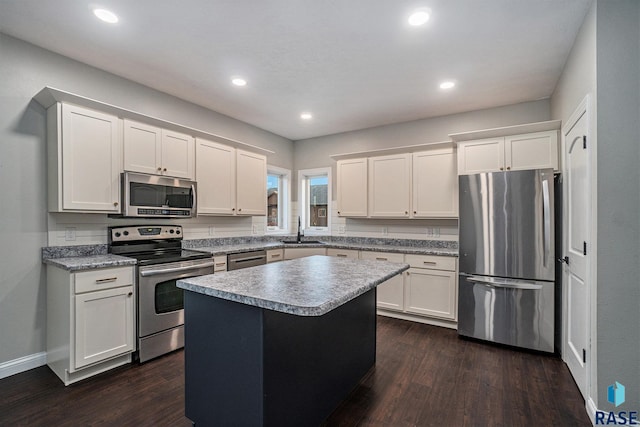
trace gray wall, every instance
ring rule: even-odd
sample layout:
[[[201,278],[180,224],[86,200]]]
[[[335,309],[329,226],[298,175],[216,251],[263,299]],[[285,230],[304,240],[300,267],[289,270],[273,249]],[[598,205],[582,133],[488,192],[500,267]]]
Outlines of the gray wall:
[[[598,177],[597,195],[598,199],[597,323],[598,367],[598,407],[608,410],[637,410],[640,406],[640,246],[640,166],[640,3],[636,0],[608,0],[597,2],[597,119],[598,153],[597,161]],[[626,386],[626,403],[616,409],[607,402],[606,386],[617,380]]]
[[[30,99],[45,86],[51,86],[133,110],[256,145],[277,152],[268,159],[270,164],[290,169],[293,167],[293,150],[291,141],[246,124],[179,99],[4,35],[0,35],[0,181],[3,185],[2,220],[0,224],[1,257],[0,272],[0,363],[44,351],[45,347],[45,271],[40,261],[40,248],[47,245],[45,134],[45,110]]]
[[[550,120],[550,106],[549,99],[537,101],[426,119],[372,128],[322,137],[296,141],[294,149],[294,163],[297,170],[333,166],[337,163],[328,156],[338,154],[445,141],[449,140],[448,134]],[[333,193],[334,199],[336,194],[335,167],[333,167]],[[293,187],[293,200],[297,200],[297,188]]]

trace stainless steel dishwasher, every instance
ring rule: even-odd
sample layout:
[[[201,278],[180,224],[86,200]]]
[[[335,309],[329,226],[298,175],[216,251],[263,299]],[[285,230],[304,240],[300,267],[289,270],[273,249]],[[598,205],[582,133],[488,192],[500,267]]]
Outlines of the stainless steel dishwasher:
[[[227,270],[229,271],[241,269],[266,264],[266,250],[256,250],[254,251],[249,251],[238,253],[233,254],[229,254],[227,258]]]

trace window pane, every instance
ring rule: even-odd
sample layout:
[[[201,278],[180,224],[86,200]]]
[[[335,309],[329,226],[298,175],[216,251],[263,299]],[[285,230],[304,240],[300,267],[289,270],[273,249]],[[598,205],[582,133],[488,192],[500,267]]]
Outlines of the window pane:
[[[321,176],[309,177],[309,210],[309,226],[314,227],[327,227],[328,223],[328,214],[327,210],[328,204],[328,176],[323,175]]]
[[[281,205],[281,175],[267,174],[267,227],[276,227],[280,228],[282,223],[281,218],[282,218]]]

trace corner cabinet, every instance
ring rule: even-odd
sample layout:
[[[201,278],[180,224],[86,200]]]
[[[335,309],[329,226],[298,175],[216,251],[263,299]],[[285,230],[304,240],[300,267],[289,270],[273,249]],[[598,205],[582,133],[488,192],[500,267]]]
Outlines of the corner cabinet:
[[[123,122],[124,132],[124,170],[143,173],[162,175],[193,180],[195,176],[195,145],[194,138],[189,135],[164,129],[130,120],[124,118]]]
[[[476,140],[466,140],[458,142],[458,174],[463,175],[487,172],[551,168],[558,171],[558,130],[552,130],[546,131],[488,138]]]
[[[54,103],[47,111],[48,180],[49,212],[87,212],[120,213],[120,182],[122,139],[120,120],[115,116],[70,104]]]
[[[233,148],[226,145],[199,138],[196,141],[196,180],[198,184],[198,202],[197,209],[198,215],[243,215],[262,216],[266,215],[266,156]]]
[[[368,188],[367,184],[368,174],[368,162],[367,158],[341,160],[337,162],[337,196],[338,216],[349,217],[366,217],[368,213]]]
[[[131,362],[131,354],[135,349],[135,316],[134,267],[130,266],[71,272],[52,266],[47,266],[47,363],[56,375],[67,385],[124,364]]]

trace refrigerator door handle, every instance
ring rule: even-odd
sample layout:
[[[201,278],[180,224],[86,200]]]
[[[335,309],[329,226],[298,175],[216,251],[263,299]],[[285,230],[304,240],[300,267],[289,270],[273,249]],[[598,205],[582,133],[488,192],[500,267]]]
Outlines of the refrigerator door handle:
[[[549,183],[548,179],[544,178],[542,182],[543,198],[543,242],[543,266],[547,267],[547,259],[550,252],[550,244],[551,222],[550,206],[549,187]]]
[[[507,279],[500,279],[478,276],[467,276],[466,279],[469,282],[483,284],[491,287],[504,288],[508,288],[524,290],[538,290],[542,289],[543,285],[534,281],[530,281]]]

